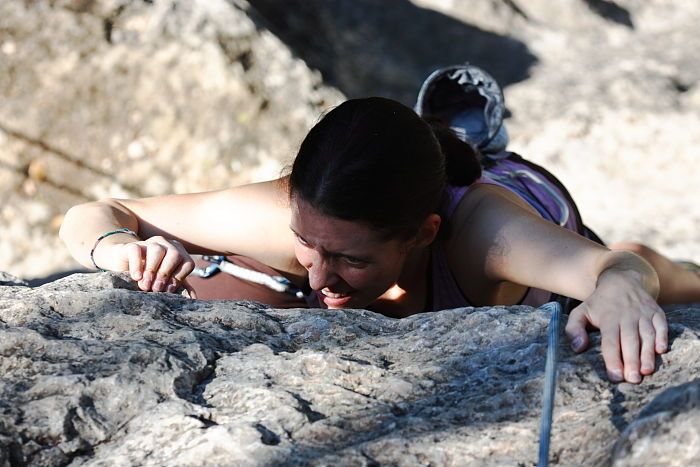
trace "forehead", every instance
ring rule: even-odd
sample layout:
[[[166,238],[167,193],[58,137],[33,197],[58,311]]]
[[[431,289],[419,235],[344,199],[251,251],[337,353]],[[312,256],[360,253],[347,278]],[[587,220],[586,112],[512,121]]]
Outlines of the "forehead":
[[[344,253],[363,252],[379,247],[385,246],[386,242],[377,232],[365,223],[341,219],[323,214],[314,208],[308,203],[293,196],[291,203],[291,228],[308,242],[327,251]]]

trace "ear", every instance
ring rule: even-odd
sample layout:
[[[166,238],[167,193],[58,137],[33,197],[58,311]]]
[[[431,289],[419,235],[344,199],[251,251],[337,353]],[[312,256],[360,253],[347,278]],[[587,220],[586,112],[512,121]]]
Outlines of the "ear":
[[[424,248],[431,244],[435,239],[439,231],[441,223],[441,216],[435,213],[431,213],[425,218],[416,235],[407,242],[406,246],[409,248]]]

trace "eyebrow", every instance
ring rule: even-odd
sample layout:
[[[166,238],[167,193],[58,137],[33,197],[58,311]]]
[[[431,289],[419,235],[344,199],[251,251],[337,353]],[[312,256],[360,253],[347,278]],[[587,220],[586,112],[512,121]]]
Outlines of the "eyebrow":
[[[369,258],[353,254],[338,252],[329,251],[323,248],[321,248],[325,254],[335,257],[343,257],[357,260],[368,263],[372,261]],[[297,236],[306,242],[309,246],[313,247],[313,245],[309,242],[290,225],[289,227],[292,232]]]

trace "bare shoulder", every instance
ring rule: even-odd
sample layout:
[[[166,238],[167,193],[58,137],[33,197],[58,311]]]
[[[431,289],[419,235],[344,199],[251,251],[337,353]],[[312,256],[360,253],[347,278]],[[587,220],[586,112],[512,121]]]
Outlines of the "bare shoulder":
[[[516,303],[522,296],[527,288],[504,281],[502,276],[498,273],[499,267],[511,253],[513,245],[502,233],[506,224],[518,218],[539,218],[534,209],[516,195],[504,188],[489,184],[477,183],[471,187],[468,193],[463,197],[449,221],[448,229],[445,245],[449,268],[462,291],[474,303],[479,305],[497,303]]]
[[[522,286],[530,286],[577,298],[586,297],[595,285],[597,265],[608,250],[601,246],[571,231],[545,220],[526,202],[508,190],[497,186],[476,185],[464,198],[454,214],[446,245],[449,266],[460,286],[480,290],[492,290],[490,297],[518,296],[516,292],[522,293]]]
[[[501,186],[485,183],[477,183],[471,186],[468,192],[461,200],[456,209],[453,217],[458,220],[468,217],[475,214],[482,215],[489,213],[483,207],[496,207],[502,205],[513,205],[537,215],[535,209],[517,195],[508,189]]]
[[[449,221],[448,245],[463,246],[471,240],[475,240],[486,231],[488,226],[504,220],[503,216],[504,212],[513,212],[529,214],[539,217],[534,208],[508,189],[495,185],[483,183],[476,183],[470,187],[466,195],[461,199]]]

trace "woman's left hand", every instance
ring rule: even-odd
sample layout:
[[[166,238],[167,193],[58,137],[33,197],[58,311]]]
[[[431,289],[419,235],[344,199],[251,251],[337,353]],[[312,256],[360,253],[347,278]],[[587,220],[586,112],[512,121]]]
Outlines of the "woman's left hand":
[[[580,353],[589,346],[587,326],[601,329],[601,347],[609,378],[613,381],[641,382],[642,375],[654,373],[656,355],[667,351],[668,332],[665,315],[655,301],[660,286],[657,272],[645,259],[629,251],[612,250],[544,220],[516,195],[501,187],[477,184],[459,205],[451,220],[453,226],[447,246],[453,262],[449,265],[463,291],[471,289],[475,279],[470,271],[480,271],[490,283],[522,284],[584,301],[570,313],[566,332],[575,351]]]
[[[579,306],[570,313],[565,330],[574,351],[581,352],[588,348],[589,341],[586,326],[591,325],[599,329],[601,334],[601,350],[606,367],[609,379],[615,382],[625,381],[632,383],[640,383],[643,375],[648,375],[654,372],[656,355],[667,352],[668,342],[668,329],[665,314],[645,288],[643,282],[634,271],[609,270],[601,274],[594,292]]]

